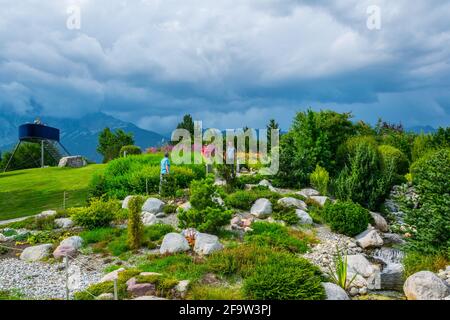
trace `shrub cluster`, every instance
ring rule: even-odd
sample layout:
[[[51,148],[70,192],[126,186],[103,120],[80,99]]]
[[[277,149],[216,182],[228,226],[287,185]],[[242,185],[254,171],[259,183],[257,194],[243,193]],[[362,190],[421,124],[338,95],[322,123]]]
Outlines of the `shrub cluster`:
[[[93,229],[107,226],[116,218],[116,214],[120,209],[120,205],[118,201],[112,200],[104,201],[99,198],[92,198],[88,207],[74,208],[69,209],[68,211],[71,217],[76,224],[84,227],[89,229]]]

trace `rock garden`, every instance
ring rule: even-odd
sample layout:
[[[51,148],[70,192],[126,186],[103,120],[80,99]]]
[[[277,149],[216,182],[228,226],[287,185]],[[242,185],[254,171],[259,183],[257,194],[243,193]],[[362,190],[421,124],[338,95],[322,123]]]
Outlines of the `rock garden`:
[[[450,300],[449,224],[450,152],[442,148],[425,152],[411,164],[399,149],[364,135],[345,136],[343,142],[335,141],[337,158],[328,169],[306,163],[297,154],[302,147],[291,132],[302,131],[295,127],[281,140],[280,173],[274,176],[261,175],[260,165],[244,164],[237,175],[229,175],[226,167],[217,165],[213,173],[207,175],[204,165],[173,166],[173,171],[159,194],[159,166],[151,156],[139,155],[113,160],[92,179],[87,206],[55,211],[46,211],[24,220],[0,226],[0,296],[12,299],[139,300],[172,299],[188,299],[371,300],[401,299],[416,300]],[[342,132],[335,128],[325,127],[331,139]],[[310,166],[306,174],[301,171],[306,165]],[[298,121],[308,121],[300,114]],[[290,152],[287,159],[283,152]]]

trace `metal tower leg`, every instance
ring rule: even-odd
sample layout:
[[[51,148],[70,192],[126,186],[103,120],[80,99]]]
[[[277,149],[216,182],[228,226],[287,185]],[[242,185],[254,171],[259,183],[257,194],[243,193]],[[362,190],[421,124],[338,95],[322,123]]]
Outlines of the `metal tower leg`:
[[[19,141],[14,149],[14,150],[9,160],[8,161],[6,166],[5,167],[3,172],[6,172],[13,158],[19,147],[21,143],[21,141]]]

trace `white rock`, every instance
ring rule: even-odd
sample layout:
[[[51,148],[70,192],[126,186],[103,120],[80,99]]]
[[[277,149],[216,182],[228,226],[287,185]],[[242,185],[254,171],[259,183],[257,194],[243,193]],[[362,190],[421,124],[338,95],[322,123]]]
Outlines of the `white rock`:
[[[272,212],[272,206],[271,202],[268,199],[262,198],[256,201],[251,208],[250,213],[255,216],[259,218],[264,218],[269,216]]]
[[[154,296],[142,296],[138,297],[131,300],[168,300],[165,298]]]
[[[278,200],[277,203],[285,207],[289,207],[303,210],[307,210],[307,206],[305,202],[301,200],[291,197],[285,197]]]
[[[122,208],[124,209],[128,209],[129,203],[129,202],[134,196],[128,195],[130,196],[125,197],[125,198],[122,203]]]
[[[21,253],[20,258],[22,260],[30,262],[38,261],[43,259],[49,257],[52,248],[52,244],[41,244],[43,245],[31,246],[33,247],[28,247]]]
[[[310,199],[314,200],[316,202],[321,206],[323,207],[328,199],[330,199],[326,196],[311,196]]]
[[[0,242],[4,242],[8,241],[8,238],[7,237],[0,233]]]
[[[217,236],[203,233],[197,233],[194,247],[194,251],[198,254],[205,255],[207,255],[219,250],[223,249],[223,245],[219,242],[219,238]]]
[[[313,224],[313,220],[307,212],[299,209],[296,209],[296,215],[297,215],[299,219],[299,223],[302,224]]]
[[[408,300],[438,300],[443,299],[450,294],[450,289],[444,281],[438,277],[433,273],[429,271],[420,271],[408,277],[404,284],[403,289],[406,296]]]
[[[187,203],[184,203],[178,207],[176,211],[177,211],[177,213],[181,212],[183,209],[183,211],[187,211],[191,209],[192,207],[190,202],[185,202]]]
[[[296,193],[306,198],[308,198],[312,196],[319,196],[320,194],[317,190],[310,188],[304,188],[297,192]]]
[[[105,293],[101,294],[97,297],[96,298],[95,300],[114,300],[114,295],[111,293]]]
[[[59,218],[54,220],[55,224],[58,228],[63,228],[65,229],[70,228],[74,226],[74,222],[69,218]]]
[[[86,160],[81,156],[79,155],[77,156],[70,156],[61,158],[59,162],[58,167],[65,167],[78,168],[86,166],[87,164]]]
[[[381,214],[374,212],[370,212],[370,214],[372,217],[374,221],[375,225],[376,228],[382,232],[388,232],[389,229],[388,224],[385,219]]]
[[[118,269],[113,271],[107,274],[101,278],[100,282],[105,282],[112,281],[118,278],[119,273],[125,270],[125,268],[120,268]]]
[[[71,247],[75,249],[77,249],[81,248],[83,243],[83,239],[81,237],[77,236],[72,236],[65,239],[60,242],[60,246],[64,246]]]
[[[346,291],[339,286],[333,283],[328,282],[326,283],[322,283],[323,286],[325,290],[327,298],[326,300],[350,300],[350,299],[347,294]]]
[[[180,293],[186,293],[188,289],[190,284],[190,280],[182,280],[176,285],[175,289]]]
[[[347,258],[348,272],[355,274],[359,274],[364,277],[370,277],[374,272],[375,271],[373,267],[369,261],[361,254],[357,254],[355,255],[348,255]]]
[[[259,182],[259,186],[270,187],[272,187],[272,184],[267,180],[265,179]]]
[[[175,253],[182,252],[190,250],[190,246],[185,237],[178,233],[169,233],[164,236],[160,249],[160,253],[162,254],[169,253]]]
[[[360,234],[355,237],[356,241],[356,242],[360,247],[364,249],[374,247],[381,247],[383,244],[383,240],[380,236],[376,230],[366,230]]]
[[[143,212],[142,217],[142,221],[144,225],[145,226],[149,226],[157,223],[157,218],[155,214],[148,212]]]
[[[150,198],[148,199],[147,199],[142,207],[142,211],[143,211],[155,214],[163,211],[165,203],[160,200],[156,198]]]

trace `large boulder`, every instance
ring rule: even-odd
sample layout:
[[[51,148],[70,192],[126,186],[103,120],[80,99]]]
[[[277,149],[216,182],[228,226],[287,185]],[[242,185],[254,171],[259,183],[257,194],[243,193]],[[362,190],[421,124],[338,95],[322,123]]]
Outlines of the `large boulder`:
[[[271,215],[272,213],[272,205],[271,203],[268,199],[262,198],[260,199],[259,199],[253,204],[251,208],[250,213],[258,218],[265,218]]]
[[[299,219],[299,223],[302,224],[313,224],[313,220],[307,212],[299,209],[296,209],[296,214]]]
[[[326,196],[311,196],[310,199],[311,199],[317,203],[321,206],[323,207],[329,198]]]
[[[71,246],[65,246],[59,245],[55,250],[53,253],[54,258],[56,259],[60,259],[64,257],[68,257],[72,258],[76,256],[78,252],[79,251],[75,248]]]
[[[380,236],[376,230],[366,230],[360,234],[355,237],[356,241],[357,244],[363,249],[375,247],[381,247],[383,244],[383,240]]]
[[[78,168],[86,166],[87,164],[86,160],[81,156],[67,156],[69,157],[64,157],[60,159],[58,166],[59,167],[65,167]]]
[[[333,283],[328,282],[326,283],[322,283],[323,287],[324,287],[327,298],[326,300],[350,300],[350,299],[345,290],[339,286]]]
[[[74,226],[74,222],[69,218],[59,218],[54,220],[55,225],[59,228],[67,229],[72,227]]]
[[[53,210],[46,210],[35,216],[36,219],[43,219],[57,215],[57,211]]]
[[[74,248],[77,249],[81,248],[83,243],[83,239],[81,237],[77,236],[72,236],[65,239],[60,242],[60,246],[69,246]]]
[[[142,207],[142,211],[156,214],[163,211],[165,204],[164,202],[159,199],[155,198],[150,198],[146,200]]]
[[[103,278],[99,281],[101,282],[105,282],[112,281],[119,278],[118,277],[119,273],[125,270],[125,268],[120,268],[118,269],[113,271],[109,273],[102,277]]]
[[[450,290],[447,284],[435,274],[429,271],[420,271],[408,277],[404,284],[403,289],[406,296],[408,300],[440,300],[445,298],[450,294]]]
[[[285,197],[280,199],[279,199],[277,203],[285,207],[294,208],[303,210],[307,210],[307,206],[305,202],[301,200],[291,197]]]
[[[220,242],[218,236],[202,233],[197,233],[195,241],[194,250],[197,254],[203,255],[207,255],[216,251],[223,249],[223,245]]]
[[[175,253],[182,252],[190,250],[190,247],[188,242],[185,237],[178,233],[169,233],[164,236],[160,249],[160,253],[162,254],[169,253]]]
[[[306,198],[308,198],[312,196],[319,196],[320,194],[317,190],[310,188],[304,188],[296,193]]]
[[[358,274],[366,278],[370,277],[375,271],[375,270],[369,261],[361,254],[358,254],[354,255],[348,255],[347,258],[348,273],[357,274]]]
[[[389,231],[389,227],[388,224],[385,219],[381,214],[374,212],[370,212],[370,214],[372,217],[374,221],[375,227],[382,232],[387,232]]]
[[[158,221],[156,215],[153,213],[147,212],[143,212],[142,217],[142,221],[144,226],[149,226],[157,223]]]
[[[46,258],[50,256],[50,253],[53,246],[52,244],[41,244],[43,245],[31,246],[33,247],[28,247],[21,253],[20,258],[20,259],[28,262],[32,262],[41,260]]]

